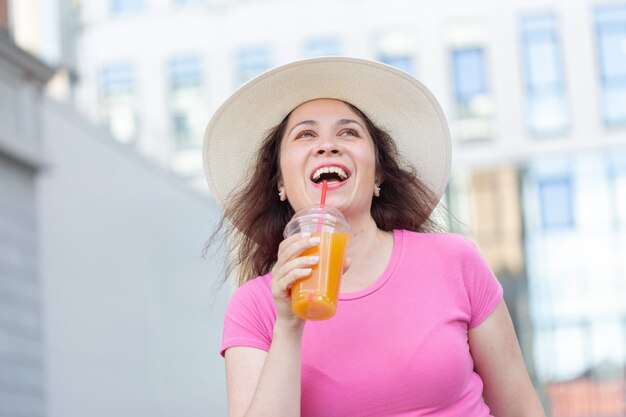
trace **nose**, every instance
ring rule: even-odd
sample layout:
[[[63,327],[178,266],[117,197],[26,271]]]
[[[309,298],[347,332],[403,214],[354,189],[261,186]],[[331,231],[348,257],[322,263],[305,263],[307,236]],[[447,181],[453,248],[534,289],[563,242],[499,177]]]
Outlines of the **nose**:
[[[330,136],[319,138],[318,145],[316,149],[316,154],[321,155],[340,154],[342,149],[340,144],[334,137]]]

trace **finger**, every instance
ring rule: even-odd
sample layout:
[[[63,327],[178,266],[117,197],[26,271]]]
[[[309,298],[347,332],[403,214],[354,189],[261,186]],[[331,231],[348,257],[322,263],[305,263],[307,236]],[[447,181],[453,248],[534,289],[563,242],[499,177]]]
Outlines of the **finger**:
[[[279,281],[276,284],[279,290],[283,294],[288,293],[291,288],[296,281],[311,275],[313,269],[309,268],[298,268],[294,269],[287,274]]]
[[[320,237],[311,237],[309,233],[308,237],[307,234],[303,234],[300,239],[296,239],[292,242],[284,247],[282,251],[279,249],[278,257],[282,259],[283,262],[294,258],[299,255],[304,251],[313,247],[317,246],[320,242]]]
[[[285,249],[286,247],[303,238],[311,237],[311,233],[306,232],[308,233],[297,233],[289,236],[282,241],[279,245],[278,252],[279,252]]]
[[[295,269],[302,268],[311,267],[319,263],[319,256],[315,255],[311,256],[303,256],[297,257],[286,262],[276,271],[278,281],[281,280],[283,276],[287,275],[290,272]]]

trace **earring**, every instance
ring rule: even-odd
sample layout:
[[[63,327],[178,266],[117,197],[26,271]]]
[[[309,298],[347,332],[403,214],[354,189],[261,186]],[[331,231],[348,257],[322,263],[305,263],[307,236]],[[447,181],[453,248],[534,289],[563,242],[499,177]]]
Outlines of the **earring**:
[[[381,187],[376,184],[375,183],[375,188],[374,195],[377,197],[381,196],[380,195]]]

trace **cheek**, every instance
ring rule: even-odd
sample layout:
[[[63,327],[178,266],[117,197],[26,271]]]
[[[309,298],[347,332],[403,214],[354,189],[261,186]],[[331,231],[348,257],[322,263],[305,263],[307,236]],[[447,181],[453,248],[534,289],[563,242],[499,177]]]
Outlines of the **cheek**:
[[[300,176],[301,169],[301,165],[296,158],[293,157],[293,155],[288,156],[284,155],[281,155],[280,165],[279,163],[280,177],[283,184],[286,188],[290,188],[297,180]]]

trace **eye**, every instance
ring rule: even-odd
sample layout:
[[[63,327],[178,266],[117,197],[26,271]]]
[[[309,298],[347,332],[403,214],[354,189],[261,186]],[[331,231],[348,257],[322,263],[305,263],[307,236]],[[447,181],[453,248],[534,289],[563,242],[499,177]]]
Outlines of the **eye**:
[[[359,137],[359,134],[357,130],[349,128],[350,129],[346,129],[340,132],[340,136],[350,136]]]
[[[304,130],[300,132],[295,136],[295,140],[296,139],[306,138],[313,137],[315,134],[316,133],[310,130]]]

